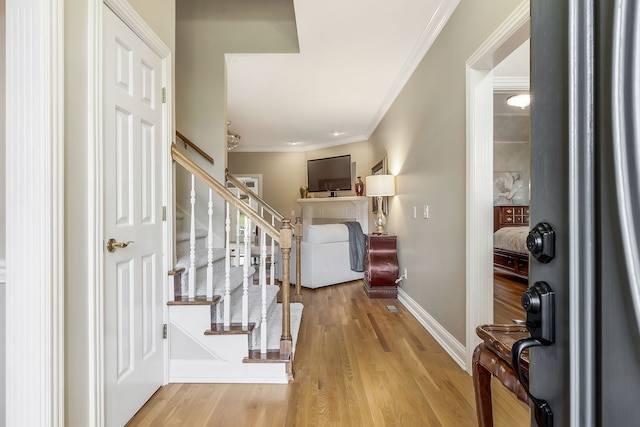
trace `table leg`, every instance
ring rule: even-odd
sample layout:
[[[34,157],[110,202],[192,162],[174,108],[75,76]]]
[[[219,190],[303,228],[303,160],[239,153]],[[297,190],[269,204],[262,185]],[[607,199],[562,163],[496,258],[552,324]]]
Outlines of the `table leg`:
[[[474,351],[472,365],[477,417],[479,427],[493,427],[492,406],[491,381],[492,373],[485,368],[480,362],[480,358],[483,351],[485,351],[484,344],[480,343]]]

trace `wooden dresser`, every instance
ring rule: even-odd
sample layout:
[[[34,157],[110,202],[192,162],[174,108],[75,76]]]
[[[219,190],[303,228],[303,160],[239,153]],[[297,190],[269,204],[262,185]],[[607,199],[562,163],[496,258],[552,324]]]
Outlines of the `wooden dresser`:
[[[398,277],[399,269],[397,255],[397,236],[388,234],[374,234],[367,234],[364,258],[364,286],[368,296],[371,298],[397,298],[397,285],[395,281]]]

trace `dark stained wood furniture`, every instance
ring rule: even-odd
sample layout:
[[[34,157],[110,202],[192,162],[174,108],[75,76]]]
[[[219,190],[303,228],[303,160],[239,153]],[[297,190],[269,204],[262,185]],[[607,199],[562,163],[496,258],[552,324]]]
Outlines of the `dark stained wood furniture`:
[[[472,367],[478,425],[482,427],[493,427],[493,414],[491,384],[491,378],[495,377],[510,391],[516,395],[518,399],[525,403],[529,402],[528,396],[518,379],[512,366],[511,349],[515,342],[530,335],[526,327],[518,325],[483,325],[476,328],[477,335],[484,341],[476,347],[473,356]],[[529,367],[528,351],[524,351],[521,360],[522,371],[528,379]]]
[[[375,233],[368,234],[366,238],[364,260],[364,286],[368,296],[371,298],[397,298],[397,285],[395,281],[398,277],[399,269],[397,255],[397,236],[389,234],[380,234]]]
[[[494,268],[499,271],[511,274],[524,279],[528,279],[529,261],[528,253],[521,253],[498,248],[494,248]],[[494,206],[494,232],[499,229],[504,227],[523,226],[529,227],[529,206],[511,205],[506,206]]]

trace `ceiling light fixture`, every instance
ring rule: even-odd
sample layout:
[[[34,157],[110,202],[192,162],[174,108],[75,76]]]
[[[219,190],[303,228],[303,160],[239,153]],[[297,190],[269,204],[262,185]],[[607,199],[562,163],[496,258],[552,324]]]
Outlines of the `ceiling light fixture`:
[[[336,131],[332,131],[331,134],[331,135],[336,136],[338,136],[342,134],[343,132],[335,130]]]
[[[530,103],[531,99],[530,94],[517,94],[519,95],[515,95],[508,97],[506,101],[509,106],[518,107],[522,109],[523,109],[531,104]]]
[[[227,147],[228,151],[230,151],[238,147],[239,144],[242,136],[232,133],[229,127],[231,123],[230,121],[227,121]]]

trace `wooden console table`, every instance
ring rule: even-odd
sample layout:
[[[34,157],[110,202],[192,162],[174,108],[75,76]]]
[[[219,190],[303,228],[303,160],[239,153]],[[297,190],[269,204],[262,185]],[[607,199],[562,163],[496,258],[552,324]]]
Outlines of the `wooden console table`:
[[[529,399],[512,366],[511,349],[514,343],[519,340],[530,336],[529,332],[525,326],[513,325],[483,325],[476,328],[477,335],[483,340],[474,351],[472,364],[478,425],[482,427],[493,427],[491,380],[492,376],[496,378],[521,401],[528,403]],[[524,351],[520,360],[523,373],[528,378],[529,373],[529,366],[528,351]]]
[[[398,277],[399,269],[397,255],[397,236],[388,234],[374,234],[367,234],[366,241],[364,259],[364,286],[368,296],[371,298],[397,298],[397,285],[395,281]]]

